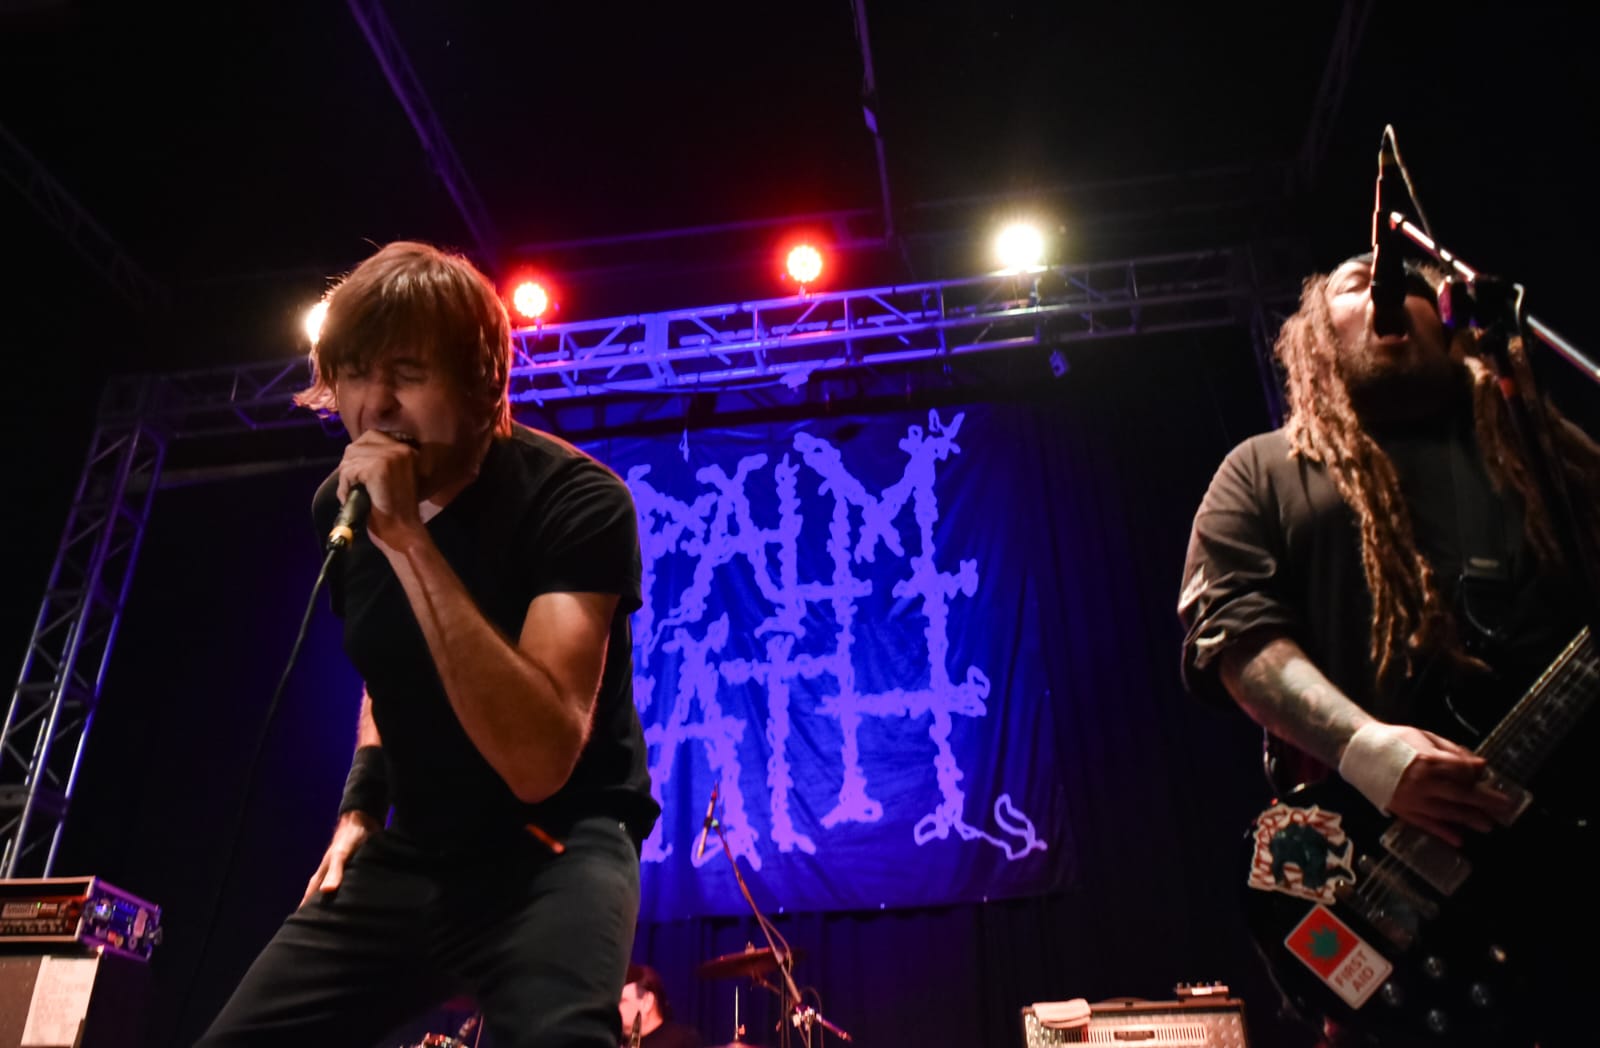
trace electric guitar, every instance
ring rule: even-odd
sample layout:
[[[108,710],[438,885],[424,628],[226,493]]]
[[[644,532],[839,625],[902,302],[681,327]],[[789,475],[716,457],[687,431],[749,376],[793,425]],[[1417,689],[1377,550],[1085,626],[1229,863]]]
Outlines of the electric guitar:
[[[1294,790],[1258,816],[1250,839],[1250,866],[1245,908],[1251,931],[1279,986],[1303,1015],[1325,1019],[1384,1044],[1503,1045],[1514,1022],[1511,1008],[1526,981],[1515,901],[1541,889],[1535,879],[1561,867],[1564,833],[1586,833],[1534,806],[1528,788],[1600,694],[1600,661],[1587,627],[1570,642],[1475,750],[1489,762],[1490,782],[1517,802],[1505,825],[1458,850],[1418,828],[1384,816],[1338,777]]]

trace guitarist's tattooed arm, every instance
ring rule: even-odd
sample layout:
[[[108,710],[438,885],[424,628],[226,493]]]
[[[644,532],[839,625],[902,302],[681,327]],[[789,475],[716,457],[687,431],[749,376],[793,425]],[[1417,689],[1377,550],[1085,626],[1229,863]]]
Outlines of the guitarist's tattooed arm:
[[[1221,656],[1220,673],[1224,686],[1246,713],[1266,730],[1301,749],[1330,767],[1339,768],[1351,739],[1365,727],[1415,751],[1386,800],[1373,800],[1400,818],[1458,847],[1463,843],[1462,830],[1487,831],[1512,801],[1483,781],[1485,761],[1466,748],[1433,733],[1411,726],[1383,724],[1359,707],[1326,678],[1296,641],[1280,632],[1265,631],[1244,637]]]
[[[1231,696],[1263,728],[1297,747],[1329,767],[1337,768],[1348,740],[1360,727],[1375,720],[1329,681],[1291,637],[1271,631],[1259,631],[1245,636],[1221,655],[1220,679]]]

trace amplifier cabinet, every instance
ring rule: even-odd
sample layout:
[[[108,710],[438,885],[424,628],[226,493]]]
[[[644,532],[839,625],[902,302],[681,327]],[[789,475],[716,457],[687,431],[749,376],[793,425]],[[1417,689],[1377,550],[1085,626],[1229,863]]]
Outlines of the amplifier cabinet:
[[[82,950],[73,952],[20,954],[15,952],[0,953],[0,1048],[141,1048],[151,969],[147,963],[109,950]]]
[[[21,943],[74,944],[118,952],[144,961],[162,937],[160,908],[94,876],[0,880],[0,946]],[[44,952],[58,947],[49,945],[40,948]]]
[[[1117,1045],[1129,1048],[1248,1048],[1242,1002],[1234,998],[1205,997],[1181,1000],[1159,1001],[1120,999],[1089,1005],[1089,1022],[1070,1028],[1053,1028],[1042,1022],[1032,1006],[1021,1009],[1025,1048],[1052,1048],[1074,1044]]]

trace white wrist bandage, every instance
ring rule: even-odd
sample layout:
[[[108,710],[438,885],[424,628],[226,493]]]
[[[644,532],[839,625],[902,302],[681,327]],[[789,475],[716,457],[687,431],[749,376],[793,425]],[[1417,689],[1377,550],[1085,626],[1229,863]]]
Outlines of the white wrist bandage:
[[[1385,814],[1389,814],[1389,804],[1404,772],[1417,755],[1417,750],[1399,736],[1397,726],[1378,722],[1371,722],[1359,729],[1348,742],[1338,765],[1339,774]]]

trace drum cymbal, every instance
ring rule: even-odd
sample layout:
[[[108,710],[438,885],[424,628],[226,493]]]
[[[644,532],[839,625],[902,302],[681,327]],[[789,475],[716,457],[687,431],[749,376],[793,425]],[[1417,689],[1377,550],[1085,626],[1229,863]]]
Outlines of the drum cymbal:
[[[699,977],[705,979],[752,977],[777,970],[779,966],[772,948],[760,948],[722,955],[699,965],[696,970]],[[802,950],[790,950],[789,955],[792,960],[797,960],[804,955]]]

